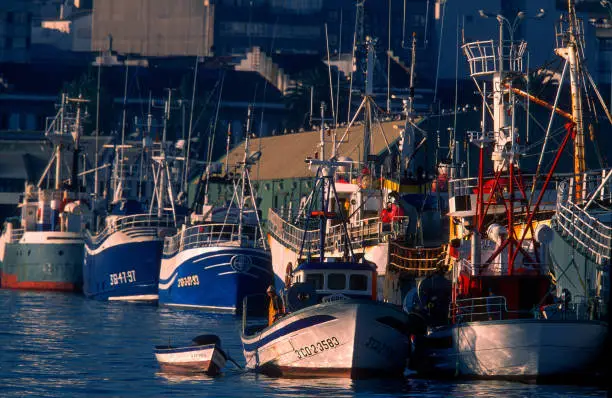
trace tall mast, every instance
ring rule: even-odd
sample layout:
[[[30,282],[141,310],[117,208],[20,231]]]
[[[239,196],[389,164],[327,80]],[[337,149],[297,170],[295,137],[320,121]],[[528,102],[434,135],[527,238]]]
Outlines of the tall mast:
[[[368,157],[370,154],[371,126],[371,113],[372,115],[371,104],[373,89],[374,63],[375,39],[369,37],[366,38],[367,58],[366,78],[365,87],[365,96],[364,100],[365,104],[364,123],[363,157],[363,163],[367,165]]]
[[[401,141],[402,143],[399,166],[399,174],[400,180],[406,171],[414,172],[414,163],[409,161],[409,157],[414,153],[415,143],[415,132],[413,124],[414,120],[414,73],[416,62],[416,33],[413,33],[412,46],[410,74],[410,87],[409,96],[404,111],[405,111],[406,121],[404,129],[401,132]]]
[[[568,0],[567,33],[561,29],[557,36],[562,38],[559,47],[554,51],[560,56],[567,60],[569,65],[570,82],[572,105],[572,114],[575,132],[574,147],[574,160],[575,196],[576,203],[582,203],[582,196],[583,184],[582,177],[586,169],[585,159],[584,136],[584,127],[582,115],[581,80],[581,53],[579,40],[581,40],[582,32],[575,11],[574,0]]]
[[[80,94],[79,97],[75,99],[71,98],[68,98],[68,101],[76,103],[76,107],[77,106],[75,123],[74,123],[72,135],[74,140],[73,161],[71,173],[71,183],[73,192],[77,193],[79,192],[78,175],[78,166],[79,146],[81,131],[81,103],[85,103],[89,101],[82,99]]]
[[[55,182],[55,189],[59,191],[61,184],[61,166],[62,160],[61,155],[61,149],[62,145],[60,141],[56,147],[56,154],[55,161],[56,159]],[[64,123],[64,118],[66,99],[66,95],[62,94],[61,102],[60,115],[60,129],[59,127],[60,134],[63,133],[65,128]]]
[[[244,211],[244,203],[245,189],[247,174],[247,165],[249,153],[249,141],[251,132],[252,116],[252,105],[249,105],[248,109],[245,139],[245,148],[243,160],[241,180],[241,191],[238,197],[239,213],[239,217],[238,234],[241,238],[242,234]]]

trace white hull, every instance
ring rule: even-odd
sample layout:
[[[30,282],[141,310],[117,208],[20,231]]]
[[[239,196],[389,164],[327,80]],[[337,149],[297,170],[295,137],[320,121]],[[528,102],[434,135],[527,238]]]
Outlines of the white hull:
[[[561,376],[584,372],[596,360],[602,349],[607,332],[607,324],[599,322],[522,319],[496,321],[472,322],[436,330],[428,337],[442,337],[450,333],[452,338],[452,348],[438,351],[439,360],[438,369],[457,373],[464,376],[510,378],[528,378]]]
[[[409,349],[408,336],[397,328],[407,324],[407,316],[403,313],[390,305],[367,300],[341,300],[309,307],[282,318],[270,327],[255,335],[243,336],[242,340],[248,369],[275,376],[321,376],[358,378],[376,376],[392,376],[401,375],[405,367]],[[391,324],[381,323],[381,319]]]
[[[159,349],[155,351],[155,356],[161,368],[166,371],[181,372],[204,372],[214,374],[218,373],[225,365],[226,361],[225,357],[215,344],[201,346],[192,346],[181,348],[168,349],[164,350]]]

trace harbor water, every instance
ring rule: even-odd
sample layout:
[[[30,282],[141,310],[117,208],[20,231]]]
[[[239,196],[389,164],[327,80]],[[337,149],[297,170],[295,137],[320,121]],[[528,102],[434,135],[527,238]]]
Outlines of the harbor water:
[[[223,348],[240,364],[244,365],[239,335],[241,324],[241,318],[229,315],[212,315],[197,311],[162,308],[152,305],[94,301],[75,294],[31,292],[0,290],[0,397],[51,397],[70,396],[148,397],[163,396],[200,397],[205,396],[222,397],[226,396],[247,397],[279,396],[283,397],[310,396],[343,397],[347,396],[476,397],[584,397],[605,396],[605,391],[592,386],[560,385],[542,385],[496,381],[444,381],[407,378],[399,380],[297,379],[279,379],[243,372],[229,363],[223,374],[215,379],[204,376],[180,376],[161,373],[153,355],[153,346],[162,344],[187,345],[193,337],[202,334],[216,334],[220,336]]]

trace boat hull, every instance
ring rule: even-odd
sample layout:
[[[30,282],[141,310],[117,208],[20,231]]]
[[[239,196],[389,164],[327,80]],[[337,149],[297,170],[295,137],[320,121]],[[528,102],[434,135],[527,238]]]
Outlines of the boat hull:
[[[430,361],[434,356],[435,366],[430,371],[440,374],[486,378],[531,379],[559,377],[569,375],[584,374],[597,359],[603,349],[608,327],[603,322],[586,321],[521,319],[477,322],[472,322],[439,329],[430,335],[430,339],[440,338],[452,340],[452,346],[446,349],[430,350]]]
[[[65,291],[80,291],[82,287],[82,271],[83,245],[82,240],[71,236],[60,236],[61,233],[53,233],[54,242],[60,241],[62,243],[34,242],[28,243],[4,243],[4,250],[0,272],[0,287],[10,289]]]
[[[247,248],[236,246],[213,246],[189,249],[180,251],[173,255],[163,258],[159,281],[159,304],[162,305],[201,309],[214,312],[224,312],[235,313],[241,310],[241,304],[244,297],[248,295],[264,293],[269,285],[273,283],[273,276],[270,253],[264,250]]]
[[[282,318],[271,326],[256,334],[242,336],[243,349],[248,368],[271,376],[296,377],[307,377],[314,376],[359,378],[400,376],[404,371],[409,350],[409,341],[404,329],[408,321],[407,316],[393,306],[369,300],[341,300],[311,306]]]
[[[86,239],[85,256],[83,263],[84,293],[87,297],[100,300],[137,301],[156,301],[158,297],[158,288],[159,274],[163,245],[163,240],[154,234],[145,236],[130,236],[121,230],[110,235],[102,242],[97,245]]]
[[[214,375],[219,374],[224,367],[226,362],[226,357],[215,344],[201,346],[193,346],[178,348],[163,348],[157,347],[154,352],[156,358],[161,368],[164,372],[175,373],[206,373],[210,375]]]

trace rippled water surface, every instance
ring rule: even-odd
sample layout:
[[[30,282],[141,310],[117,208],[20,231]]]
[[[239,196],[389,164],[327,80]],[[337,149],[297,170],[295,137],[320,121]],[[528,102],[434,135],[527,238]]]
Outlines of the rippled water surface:
[[[343,379],[276,379],[243,372],[229,365],[222,376],[212,379],[205,376],[178,376],[161,373],[152,352],[153,346],[170,342],[177,345],[186,344],[198,334],[213,333],[219,335],[226,351],[240,363],[244,364],[239,338],[240,318],[226,315],[211,315],[196,311],[170,309],[147,305],[93,301],[74,294],[24,292],[0,290],[0,396],[34,396],[38,397],[75,396],[151,397],[156,396],[277,396],[287,397],[304,396],[387,396],[440,397],[444,396],[465,397],[575,397],[605,396],[605,392],[594,387],[524,384],[520,383],[481,381],[445,382],[419,379],[354,381]]]

